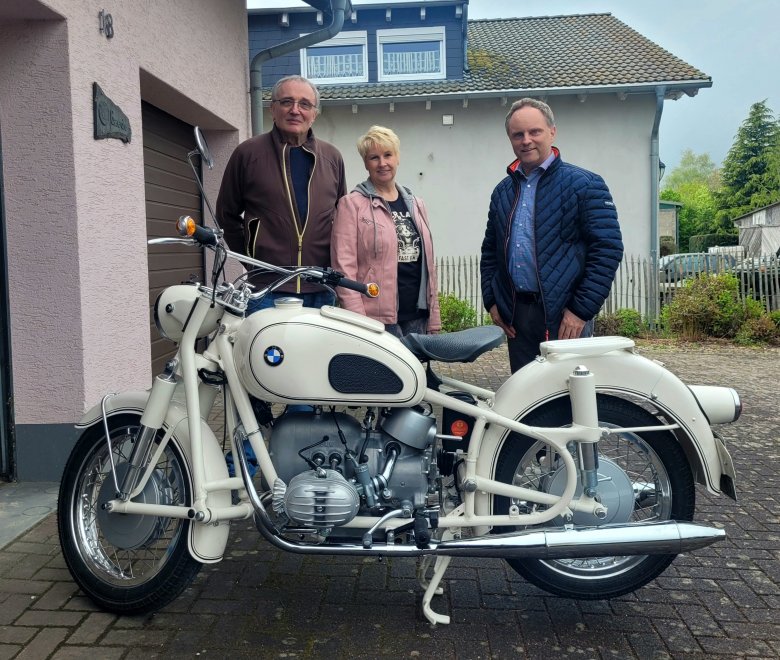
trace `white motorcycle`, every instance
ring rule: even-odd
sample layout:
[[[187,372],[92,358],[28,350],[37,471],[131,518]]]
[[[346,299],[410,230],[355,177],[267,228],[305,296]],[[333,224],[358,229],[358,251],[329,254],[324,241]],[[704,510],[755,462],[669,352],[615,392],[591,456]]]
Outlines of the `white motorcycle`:
[[[493,326],[434,336],[411,335],[401,340],[385,332],[382,323],[334,306],[310,310],[294,297],[277,300],[275,307],[246,316],[246,304],[294,278],[377,296],[376,286],[354,282],[327,268],[280,268],[228,251],[220,231],[198,226],[188,217],[179,220],[181,237],[154,241],[205,245],[215,253],[211,286],[183,284],[167,288],[156,301],[156,325],[179,349],[149,390],[107,395],[77,423],[83,431],[66,465],[58,498],[59,534],[63,555],[76,582],[101,608],[124,615],[156,611],[177,597],[192,581],[203,564],[222,560],[232,521],[253,518],[259,532],[271,545],[294,553],[418,558],[424,615],[432,624],[450,621],[430,606],[452,557],[502,557],[527,580],[553,594],[580,599],[610,598],[634,591],[661,574],[677,555],[725,538],[723,529],[693,523],[696,484],[736,499],[733,462],[711,425],[735,422],[741,411],[740,399],[732,388],[686,385],[657,362],[638,356],[630,339],[609,337],[544,342],[537,359],[510,377],[496,392],[433,373],[431,362],[469,362],[503,342],[503,332]],[[279,275],[274,284],[254,293],[244,279],[220,284],[222,268],[227,258]],[[198,155],[210,165],[207,146],[197,128]],[[230,476],[226,452],[236,459],[239,476]],[[253,477],[247,445],[257,458],[259,473]],[[210,424],[217,401],[225,418]]]

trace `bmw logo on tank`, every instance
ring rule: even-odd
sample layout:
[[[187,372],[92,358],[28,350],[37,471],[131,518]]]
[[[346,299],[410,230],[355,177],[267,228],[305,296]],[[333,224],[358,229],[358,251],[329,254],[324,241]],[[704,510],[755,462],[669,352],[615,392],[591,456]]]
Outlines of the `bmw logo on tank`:
[[[284,358],[284,354],[281,348],[277,346],[271,346],[266,348],[264,352],[264,359],[267,364],[271,366],[279,366],[283,362]]]

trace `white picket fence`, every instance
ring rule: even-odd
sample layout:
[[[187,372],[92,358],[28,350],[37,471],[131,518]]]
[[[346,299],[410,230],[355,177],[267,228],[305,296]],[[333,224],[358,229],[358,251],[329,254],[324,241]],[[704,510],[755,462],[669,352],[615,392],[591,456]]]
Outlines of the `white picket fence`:
[[[611,313],[623,308],[637,309],[651,324],[657,322],[662,307],[669,303],[683,283],[683,278],[662,283],[658,279],[658,268],[652,266],[650,259],[625,256],[617,272],[610,294],[602,309],[602,314]],[[479,255],[459,257],[443,257],[437,259],[437,270],[440,292],[453,295],[462,300],[469,302],[476,311],[479,323],[483,323],[487,316],[482,303],[479,262]],[[760,301],[767,311],[780,310],[780,259],[773,258],[744,262],[734,272],[740,280],[740,299],[752,297]]]

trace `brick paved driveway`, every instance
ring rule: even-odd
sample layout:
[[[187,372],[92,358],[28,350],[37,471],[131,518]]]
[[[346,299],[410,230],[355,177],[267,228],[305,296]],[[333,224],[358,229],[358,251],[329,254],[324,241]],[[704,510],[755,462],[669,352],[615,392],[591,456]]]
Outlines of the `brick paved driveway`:
[[[778,426],[780,351],[728,348],[670,349],[645,347],[641,352],[664,362],[688,382],[732,385],[742,393],[746,409],[740,422],[723,430],[737,468],[740,503],[698,491],[697,519],[726,527],[728,540],[678,558],[661,577],[634,594],[610,601],[581,602],[550,596],[523,581],[500,560],[454,559],[438,609],[452,614],[453,624],[432,629],[422,617],[413,560],[388,561],[304,557],[277,552],[260,539],[249,523],[235,525],[225,562],[203,569],[193,586],[163,611],[148,617],[118,617],[100,612],[79,593],[63,564],[56,538],[56,521],[52,516],[0,552],[0,659],[256,657],[260,658],[631,658],[780,657],[780,434]],[[484,386],[496,387],[507,375],[503,351],[499,348],[472,365],[456,369]]]

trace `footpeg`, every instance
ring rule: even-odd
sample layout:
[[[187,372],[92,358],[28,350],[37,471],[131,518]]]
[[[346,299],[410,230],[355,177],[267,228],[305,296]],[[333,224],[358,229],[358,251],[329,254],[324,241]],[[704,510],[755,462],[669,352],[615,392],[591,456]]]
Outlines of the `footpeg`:
[[[414,527],[415,541],[417,548],[422,549],[428,548],[431,539],[431,535],[427,519],[422,516],[416,516],[414,522]]]

